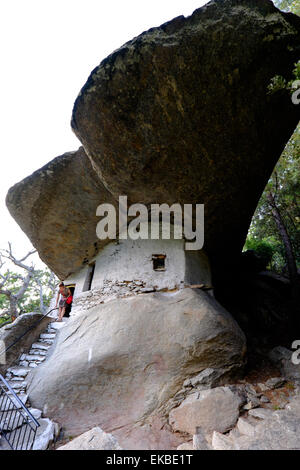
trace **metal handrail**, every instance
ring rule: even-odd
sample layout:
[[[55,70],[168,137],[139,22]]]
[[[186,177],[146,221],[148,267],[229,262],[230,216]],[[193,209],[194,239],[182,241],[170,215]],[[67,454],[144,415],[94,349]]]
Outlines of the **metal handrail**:
[[[40,425],[3,376],[0,373],[0,436],[2,436],[12,450],[30,450],[34,442],[37,429]],[[0,356],[5,353],[17,343],[30,331],[34,328],[48,315],[58,307],[55,307],[46,313],[7,347],[0,352]]]
[[[38,324],[49,314],[54,310],[55,310],[59,309],[56,307],[52,309],[45,314],[36,322],[21,335],[12,343],[6,348],[5,348],[1,351],[0,352],[0,357],[5,353],[12,347],[21,339]]]
[[[0,433],[6,441],[12,450],[30,450],[34,442],[37,429],[40,425],[24,404],[20,399],[12,388],[2,375],[0,373],[0,409],[1,413],[0,428]]]

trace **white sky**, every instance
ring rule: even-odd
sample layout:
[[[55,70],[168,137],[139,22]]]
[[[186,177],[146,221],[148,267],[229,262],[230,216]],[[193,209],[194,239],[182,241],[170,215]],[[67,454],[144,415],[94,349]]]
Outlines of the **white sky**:
[[[153,26],[157,26],[181,14],[188,16],[197,8],[205,4],[207,0],[108,0],[2,0],[0,4],[0,40],[1,46],[0,105],[1,153],[0,178],[0,248],[4,248],[10,239],[16,252],[19,256],[32,249],[29,240],[9,214],[5,205],[5,198],[8,188],[65,151],[76,150],[80,144],[69,126],[73,103],[92,70],[104,58],[127,41]]]

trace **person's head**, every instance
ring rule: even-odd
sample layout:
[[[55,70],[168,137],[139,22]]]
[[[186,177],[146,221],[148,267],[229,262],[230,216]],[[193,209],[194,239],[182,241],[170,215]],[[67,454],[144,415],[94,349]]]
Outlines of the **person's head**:
[[[59,290],[62,291],[65,287],[64,283],[62,281],[59,285]]]

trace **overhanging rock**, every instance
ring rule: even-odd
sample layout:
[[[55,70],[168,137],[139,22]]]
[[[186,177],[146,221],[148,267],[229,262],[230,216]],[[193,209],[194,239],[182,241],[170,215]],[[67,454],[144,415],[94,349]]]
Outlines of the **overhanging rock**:
[[[96,255],[101,245],[100,240],[97,240],[95,228],[99,218],[96,217],[96,208],[102,202],[116,203],[97,176],[82,146],[78,151],[66,153],[56,158],[13,187],[7,195],[7,205],[11,213],[37,249],[42,260],[59,276],[63,279],[70,273],[77,270],[92,257]]]
[[[153,28],[130,41],[105,59],[92,73],[76,100],[71,123],[85,150],[54,160],[51,165],[54,173],[59,172],[59,165],[64,161],[72,162],[67,185],[64,178],[56,182],[55,191],[49,191],[45,175],[39,171],[12,188],[7,197],[7,207],[38,250],[43,260],[58,274],[63,277],[75,270],[95,254],[96,233],[95,207],[98,203],[115,201],[122,194],[128,195],[128,203],[205,203],[205,249],[214,265],[226,263],[223,246],[231,256],[241,249],[254,211],[264,187],[283,149],[299,120],[300,106],[293,105],[288,91],[267,92],[273,76],[281,75],[291,80],[293,67],[300,54],[300,19],[294,15],[282,13],[268,0],[215,0],[197,10],[189,18],[179,17],[157,28]],[[85,203],[87,184],[89,203]]]

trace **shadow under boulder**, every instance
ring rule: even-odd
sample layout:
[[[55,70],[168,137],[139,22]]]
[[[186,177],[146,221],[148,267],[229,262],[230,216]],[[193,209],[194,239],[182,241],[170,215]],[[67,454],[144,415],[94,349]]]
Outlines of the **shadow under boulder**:
[[[231,265],[224,276],[217,278],[215,290],[216,299],[232,314],[247,337],[249,349],[257,347],[273,347],[279,344],[289,346],[295,338],[294,320],[296,307],[292,299],[291,285],[288,279],[273,272],[265,270],[265,262],[254,251],[250,250],[241,254]]]
[[[33,379],[28,391],[33,406],[44,409],[47,415],[64,426],[67,435],[79,435],[94,426],[100,426],[103,430],[114,434],[124,449],[174,449],[182,442],[182,438],[172,432],[167,425],[171,402],[176,407],[181,401],[172,402],[173,398],[182,387],[185,381],[207,368],[222,369],[222,374],[235,378],[243,369],[246,349],[244,335],[231,315],[204,291],[185,288],[174,293],[154,293],[114,300],[95,307],[69,320],[66,326],[59,331],[56,346],[51,356],[33,372]]]

